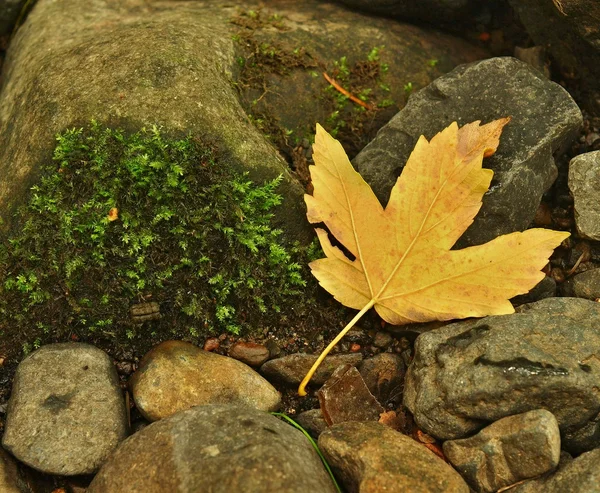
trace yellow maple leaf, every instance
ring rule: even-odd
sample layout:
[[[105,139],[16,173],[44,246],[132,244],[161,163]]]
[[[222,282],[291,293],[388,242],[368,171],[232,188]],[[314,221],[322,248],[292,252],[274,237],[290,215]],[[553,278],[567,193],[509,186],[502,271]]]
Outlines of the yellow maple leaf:
[[[472,222],[480,208],[483,194],[488,190],[493,174],[491,170],[482,168],[483,158],[492,155],[498,147],[500,134],[511,118],[503,118],[481,126],[479,120],[459,128],[455,122],[428,141],[421,135],[391,193],[385,210],[369,186],[353,168],[340,144],[318,124],[313,155],[315,164],[310,170],[314,190],[313,195],[305,195],[310,223],[324,223],[330,232],[354,258],[350,259],[342,250],[331,243],[326,230],[315,228],[326,257],[310,263],[312,272],[322,286],[342,304],[360,311],[322,353],[299,387],[299,395],[306,395],[305,387],[322,360],[353,325],[372,307],[387,322],[397,325],[410,323],[514,313],[514,308],[508,299],[529,291],[545,276],[541,271],[552,252],[570,233],[537,229],[503,235],[485,244],[458,250],[449,250]]]

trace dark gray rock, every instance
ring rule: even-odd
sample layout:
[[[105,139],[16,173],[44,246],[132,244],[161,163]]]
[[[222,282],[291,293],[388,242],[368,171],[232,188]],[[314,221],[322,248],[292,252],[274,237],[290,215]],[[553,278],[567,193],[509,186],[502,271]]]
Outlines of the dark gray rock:
[[[411,96],[406,107],[399,112],[352,161],[382,202],[387,203],[390,191],[420,135],[430,138],[454,121],[462,125],[479,119],[484,123],[509,115],[513,120],[504,128],[496,154],[483,162],[485,167],[494,170],[494,179],[483,200],[483,206],[474,223],[458,242],[462,246],[484,243],[502,234],[525,229],[534,217],[542,196],[558,175],[552,154],[565,149],[575,136],[582,123],[582,115],[576,104],[562,87],[545,79],[541,74],[526,64],[511,57],[489,59],[458,67]]]
[[[444,442],[443,451],[448,459],[475,491],[491,493],[522,480],[539,476],[555,469],[559,462],[561,443],[558,424],[554,416],[547,410],[541,409],[500,419],[482,430],[474,436],[469,438]]]
[[[179,341],[165,341],[148,352],[141,361],[138,369],[129,383],[137,408],[144,417],[150,421],[162,419],[193,406],[212,404],[226,404],[243,405],[265,411],[276,411],[281,403],[281,396],[273,386],[254,370],[238,360],[203,350],[190,343]]]
[[[89,474],[96,471],[127,434],[127,417],[124,400],[116,371],[111,360],[106,353],[88,344],[76,343],[65,343],[44,346],[26,357],[17,368],[7,412],[6,423],[2,445],[19,460],[36,469],[50,474],[65,475]]]
[[[598,199],[598,191],[600,188],[600,150],[579,155],[572,159],[569,164],[569,187],[574,199],[575,220],[578,232],[583,237],[595,240],[600,240],[600,202]]]
[[[541,478],[527,481],[510,489],[510,493],[600,493],[600,449],[596,449],[581,455],[575,459],[570,460],[561,458],[561,462],[557,471],[554,473],[546,475]]]
[[[268,361],[260,367],[260,371],[266,378],[292,385],[296,385],[300,383],[317,359],[318,355],[300,353],[296,353]],[[349,353],[330,356],[326,357],[314,375],[311,380],[311,384],[322,384],[329,379],[337,367],[348,364],[353,365],[357,365],[362,359],[362,355],[357,353]]]
[[[294,419],[299,424],[316,440],[321,433],[328,428],[328,426],[323,416],[321,409],[312,409],[298,414]]]
[[[600,410],[600,394],[596,391],[600,370],[600,360],[597,354],[600,343],[600,305],[591,301],[574,298],[551,298],[519,307],[519,313],[454,323],[428,333],[421,334],[415,342],[415,357],[407,373],[405,385],[404,402],[413,414],[418,425],[426,432],[439,438],[450,439],[463,438],[491,422],[503,417],[536,409],[544,408],[555,414],[562,433],[578,430],[594,420]]]
[[[555,62],[563,72],[578,80],[578,90],[582,93],[581,102],[595,109],[600,109],[600,40],[600,3],[596,0],[555,0],[551,1],[541,0],[508,0],[528,32],[536,44],[547,47]]]
[[[301,432],[288,424],[266,413],[242,406],[220,405],[196,406],[150,425],[125,441],[117,450],[92,481],[86,493],[184,493],[203,492],[224,493],[235,492],[246,493],[279,492],[291,493],[320,492],[335,492],[335,488],[313,447]]]
[[[333,426],[320,435],[318,445],[337,478],[339,478],[349,492],[371,493],[390,492],[439,492],[468,493],[469,487],[454,469],[422,444],[380,423],[368,422],[345,422]]]
[[[593,300],[600,298],[600,268],[596,268],[578,274],[561,285],[561,291],[566,296],[571,296]]]
[[[401,358],[398,354],[390,353],[382,353],[363,360],[359,365],[359,370],[370,392],[383,404],[387,401],[397,399],[401,394],[406,370],[406,366]]]

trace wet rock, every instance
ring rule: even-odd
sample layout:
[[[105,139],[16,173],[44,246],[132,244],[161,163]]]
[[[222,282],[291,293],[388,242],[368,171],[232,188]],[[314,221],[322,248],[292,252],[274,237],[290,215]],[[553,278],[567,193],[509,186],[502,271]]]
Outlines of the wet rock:
[[[600,298],[600,268],[592,269],[576,275],[572,278],[567,280],[561,287],[562,294],[566,296],[571,296],[593,300]]]
[[[0,491],[4,493],[21,493],[26,491],[26,487],[19,473],[17,464],[11,456],[0,447]]]
[[[367,422],[348,422],[334,425],[319,436],[318,445],[337,478],[339,478],[348,491],[366,493],[377,493],[386,491],[409,492],[469,492],[468,486],[456,471],[424,446],[410,438],[382,424]]]
[[[369,390],[382,404],[390,400],[399,399],[401,395],[406,368],[405,364],[399,355],[391,353],[382,353],[363,360],[359,365],[359,370],[365,383]]]
[[[475,491],[491,493],[522,480],[535,477],[553,470],[559,464],[561,442],[558,424],[554,416],[545,409],[541,409],[500,419],[471,438],[444,442],[443,447],[444,454]]]
[[[328,426],[347,421],[378,421],[380,415],[384,410],[377,400],[369,391],[359,371],[349,364],[338,367],[317,393],[323,417]]]
[[[250,366],[259,367],[269,359],[270,354],[268,348],[261,344],[249,342],[237,342],[229,349],[228,354],[230,357],[240,361]]]
[[[312,409],[298,414],[294,419],[299,424],[316,440],[321,433],[328,428],[327,423],[324,418],[321,409]]]
[[[600,68],[598,61],[600,54],[600,4],[595,0],[546,1],[542,0],[508,0],[531,37],[537,45],[548,47],[554,61],[561,71],[578,80],[578,90],[582,92],[581,100],[592,107],[600,108],[600,88],[597,83],[600,78]]]
[[[512,120],[503,130],[499,148],[495,155],[484,161],[484,166],[495,171],[490,191],[485,194],[482,207],[473,224],[458,242],[460,246],[484,243],[500,235],[525,229],[534,217],[542,196],[558,176],[552,153],[564,150],[576,135],[582,123],[582,113],[567,92],[559,85],[545,79],[541,74],[524,63],[509,57],[490,59],[458,67],[411,96],[406,106],[379,131],[376,138],[357,155],[353,162],[382,202],[387,203],[390,191],[420,135],[430,138],[454,121],[462,125],[479,119],[484,123],[510,115]]]
[[[292,385],[296,385],[300,383],[317,359],[318,355],[300,353],[296,353],[268,361],[260,367],[260,372],[267,378],[286,383]],[[347,364],[356,365],[362,360],[362,354],[341,354],[326,357],[316,372],[311,380],[311,384],[323,384],[333,373],[337,367]]]
[[[544,408],[553,413],[559,424],[562,433],[578,430],[594,420],[600,410],[600,395],[595,390],[600,373],[600,362],[595,354],[600,344],[600,334],[597,329],[600,322],[600,305],[591,301],[574,298],[551,298],[519,307],[519,313],[454,323],[419,336],[415,343],[415,357],[407,373],[405,384],[404,403],[411,410],[419,427],[431,435],[444,439],[463,438],[491,422],[507,416],[537,409]]]
[[[313,492],[334,493],[335,489],[315,450],[300,431],[269,414],[243,406],[223,405],[205,405],[183,411],[163,420],[153,423],[124,442],[94,478],[86,493],[123,493],[208,492],[220,493],[237,492],[271,492],[298,493]]]
[[[572,460],[561,460],[558,470],[554,473],[546,475],[541,478],[527,481],[512,488],[510,493],[600,493],[600,448],[587,452]]]
[[[597,193],[600,186],[600,150],[579,155],[572,159],[569,164],[569,187],[574,199],[575,220],[577,229],[581,236],[595,240],[600,240],[600,203],[598,199]]]
[[[237,360],[202,350],[192,344],[181,341],[166,341],[157,346],[144,356],[137,371],[130,381],[130,386],[136,406],[142,415],[151,422],[165,418],[189,407],[208,404],[239,404],[265,411],[275,411],[280,405],[280,395],[275,388],[251,368]]]
[[[7,413],[5,430],[2,443],[5,449],[22,462],[42,472],[60,475],[90,474],[96,471],[127,434],[127,419],[125,405],[117,374],[112,362],[106,353],[90,345],[81,343],[65,343],[44,346],[26,357],[19,365],[16,371]]]
[[[218,338],[214,337],[213,337],[206,339],[203,348],[206,351],[213,351],[217,350],[220,346],[220,342]]]

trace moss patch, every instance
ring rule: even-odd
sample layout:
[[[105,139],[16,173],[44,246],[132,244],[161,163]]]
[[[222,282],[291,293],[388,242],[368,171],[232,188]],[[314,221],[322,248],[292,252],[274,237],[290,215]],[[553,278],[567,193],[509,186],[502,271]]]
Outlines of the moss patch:
[[[258,186],[223,164],[216,149],[195,138],[167,139],[155,128],[129,135],[93,123],[89,129],[72,129],[59,135],[52,162],[44,168],[40,183],[33,187],[27,205],[20,209],[13,234],[1,245],[0,267],[4,281],[0,287],[0,338],[25,345],[25,352],[48,341],[66,339],[133,341],[183,337],[194,338],[224,331],[235,333],[277,326],[295,310],[307,305],[304,289],[306,251],[282,243],[279,230],[271,228],[272,209],[282,202],[276,191],[278,179]],[[129,314],[132,305],[147,302],[159,303],[161,318],[141,325]]]

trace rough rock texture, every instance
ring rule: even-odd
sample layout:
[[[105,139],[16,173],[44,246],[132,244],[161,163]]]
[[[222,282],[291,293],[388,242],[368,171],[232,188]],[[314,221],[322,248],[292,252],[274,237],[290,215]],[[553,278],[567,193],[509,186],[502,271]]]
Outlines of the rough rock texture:
[[[471,438],[443,442],[443,453],[475,491],[491,493],[522,480],[532,478],[553,470],[559,463],[561,443],[558,424],[554,416],[547,410],[541,409],[500,419]]]
[[[527,481],[510,489],[510,493],[600,493],[600,448],[581,455],[575,459],[571,460],[561,461],[559,468],[555,473],[547,475],[541,478]]]
[[[574,455],[579,455],[584,452],[600,447],[600,413],[584,426],[581,428],[574,430],[567,430],[562,436],[562,448],[570,453]]]
[[[441,492],[466,493],[470,490],[467,485],[456,471],[423,445],[410,438],[379,423],[346,422],[331,427],[320,435],[318,445],[333,471],[349,492],[371,493],[390,492]]]
[[[574,298],[551,298],[519,307],[519,313],[454,323],[419,336],[415,344],[415,357],[407,373],[405,385],[404,403],[412,412],[418,425],[426,432],[442,439],[462,438],[491,422],[510,415],[541,408],[545,408],[554,414],[563,433],[578,430],[595,419],[600,410],[600,394],[597,381],[600,376],[600,360],[597,355],[600,344],[600,305],[591,301]]]
[[[392,353],[382,353],[370,358],[363,360],[359,365],[359,370],[370,392],[382,403],[398,397],[402,391],[406,366],[399,355]]]
[[[347,364],[336,369],[332,375],[317,392],[323,417],[329,426],[346,421],[378,421],[380,416],[385,410],[377,400],[370,392],[365,383],[360,372],[353,365]]]
[[[570,161],[569,166],[569,187],[574,199],[575,220],[578,231],[581,236],[595,240],[600,240],[600,202],[598,199],[598,191],[600,188],[600,151],[594,151],[577,156]]]
[[[235,404],[244,405],[264,411],[274,411],[279,407],[281,398],[277,390],[261,376],[248,366],[232,358],[205,351],[189,343],[181,341],[167,341],[158,345],[145,355],[130,382],[133,398],[139,411],[146,419],[153,421],[166,418],[177,412],[193,406],[209,404]]]
[[[195,407],[150,425],[126,440],[94,478],[86,493],[184,493],[201,492],[224,493],[236,492],[245,493],[275,492],[292,493],[319,492],[336,492],[334,487],[316,452],[303,434],[288,424],[268,414],[242,406],[220,405],[208,405]]]
[[[596,268],[580,273],[569,279],[561,285],[561,290],[564,295],[571,296],[593,300],[600,298],[600,268]]]
[[[287,383],[291,385],[299,384],[317,359],[318,355],[300,353],[296,353],[268,361],[260,367],[260,372],[267,378]],[[326,357],[314,375],[311,380],[311,384],[323,384],[333,373],[336,368],[346,364],[357,365],[362,359],[362,355],[357,353],[352,353],[348,354],[342,354]]]
[[[15,374],[11,396],[8,406],[5,428],[2,445],[18,459],[28,465],[43,472],[60,475],[90,474],[96,471],[127,434],[127,418],[124,399],[112,361],[104,351],[87,344],[77,343],[49,344],[30,354],[19,365]]]
[[[600,3],[596,0],[509,0],[509,2],[526,28],[527,32],[538,45],[547,46],[554,59],[558,62],[563,72],[570,73],[572,77],[579,79],[578,90],[585,91],[581,101],[594,104],[596,109],[600,108],[600,46]]]
[[[92,0],[88,2],[39,0],[10,46],[3,71],[0,105],[0,203],[5,226],[9,224],[12,215],[9,210],[25,196],[25,191],[37,178],[40,164],[49,158],[55,145],[55,135],[66,128],[86,124],[92,119],[133,130],[149,124],[161,125],[165,133],[191,132],[215,140],[228,151],[233,165],[249,172],[251,178],[261,182],[282,174],[284,179],[278,191],[286,198],[286,206],[278,208],[279,220],[286,222],[285,232],[292,237],[307,238],[310,231],[304,219],[301,187],[290,176],[282,159],[245,115],[232,82],[232,72],[235,66],[235,50],[227,22],[234,9],[231,3],[228,9],[210,6],[202,2],[187,3],[185,7],[173,8],[171,2],[149,2],[142,5],[136,0]]]
[[[490,59],[458,67],[411,96],[406,107],[399,112],[356,157],[353,162],[382,202],[387,203],[390,191],[420,135],[430,138],[454,121],[462,125],[479,119],[484,123],[502,117],[511,116],[511,122],[504,128],[497,153],[483,162],[485,167],[494,170],[494,177],[489,192],[484,196],[483,205],[473,224],[458,242],[463,246],[484,243],[502,234],[525,229],[534,217],[542,195],[558,176],[552,153],[565,148],[573,139],[582,123],[582,115],[576,104],[562,87],[545,79],[540,73],[521,61],[508,57]]]

